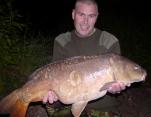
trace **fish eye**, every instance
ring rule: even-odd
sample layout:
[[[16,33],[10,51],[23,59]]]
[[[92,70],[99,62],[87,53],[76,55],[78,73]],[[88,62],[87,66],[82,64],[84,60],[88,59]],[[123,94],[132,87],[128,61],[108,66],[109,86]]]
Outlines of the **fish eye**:
[[[136,66],[135,65],[134,70],[138,70],[139,68],[139,66]]]

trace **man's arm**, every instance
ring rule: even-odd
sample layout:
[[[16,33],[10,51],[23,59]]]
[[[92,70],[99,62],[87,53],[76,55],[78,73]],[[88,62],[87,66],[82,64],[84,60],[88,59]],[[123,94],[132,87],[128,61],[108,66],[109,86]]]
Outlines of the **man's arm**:
[[[102,31],[99,42],[100,47],[102,45],[107,49],[107,53],[112,53],[121,54],[120,46],[119,41],[115,36],[108,32],[104,31]]]
[[[55,38],[54,44],[53,57],[53,61],[56,60],[64,58],[63,49],[61,45],[61,44],[58,43],[56,39]],[[109,38],[109,37],[114,39],[114,43],[112,42],[108,45],[106,45],[110,48],[108,48],[108,52],[112,52],[115,53],[120,54],[120,46],[118,40],[118,39],[113,36],[109,34],[106,35],[108,35],[107,38]],[[118,82],[116,83],[114,83],[109,87],[108,92],[115,94],[116,93],[120,93],[120,91],[125,89],[127,87],[123,84],[125,83]],[[43,102],[44,103],[48,102],[51,103],[52,103],[58,100],[58,99],[56,95],[53,91],[49,91],[47,95],[44,97]],[[106,41],[105,43],[107,43]],[[129,84],[128,86],[130,86]]]
[[[120,46],[119,41],[115,36],[105,31],[103,31],[100,38],[100,45],[103,44],[106,48],[108,51],[106,52],[111,53],[121,54]],[[124,90],[126,87],[124,83],[120,82],[116,82],[114,83],[109,87],[108,92],[113,93],[111,94],[120,93],[120,91]],[[130,85],[131,84],[127,85],[130,86]]]
[[[118,41],[114,43],[108,50],[109,53],[112,53],[121,54],[120,46],[119,41]]]
[[[64,49],[57,40],[54,40],[53,54],[53,59],[52,60],[54,61],[63,59],[65,57],[64,50]]]
[[[65,32],[67,33],[63,33],[57,36],[54,41],[53,54],[53,61],[59,60],[63,59],[67,57],[67,52],[65,48],[66,45],[69,41],[70,43],[71,37],[71,33],[69,32]]]

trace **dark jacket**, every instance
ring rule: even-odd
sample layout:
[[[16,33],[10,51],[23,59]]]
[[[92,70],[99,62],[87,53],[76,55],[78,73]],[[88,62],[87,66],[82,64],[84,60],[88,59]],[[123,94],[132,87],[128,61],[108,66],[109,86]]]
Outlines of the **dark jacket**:
[[[89,37],[85,38],[81,38],[77,36],[74,30],[73,31],[64,33],[59,35],[55,38],[53,52],[53,61],[63,59],[69,57],[77,56],[82,55],[94,55],[98,54],[111,53],[109,52],[120,54],[120,47],[119,42],[117,38],[111,34],[105,31],[102,31],[98,29],[97,28],[94,34],[93,34]]]

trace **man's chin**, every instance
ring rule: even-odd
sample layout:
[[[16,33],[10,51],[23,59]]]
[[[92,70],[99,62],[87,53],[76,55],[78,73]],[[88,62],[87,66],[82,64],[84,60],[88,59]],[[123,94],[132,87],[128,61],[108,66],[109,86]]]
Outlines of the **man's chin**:
[[[81,37],[88,37],[90,35],[86,34],[80,34]]]
[[[78,34],[80,37],[85,37],[89,36],[89,31],[87,30],[81,30],[83,31],[79,31]]]
[[[88,36],[89,34],[89,32],[87,31],[81,31],[81,33],[80,34],[84,36]]]

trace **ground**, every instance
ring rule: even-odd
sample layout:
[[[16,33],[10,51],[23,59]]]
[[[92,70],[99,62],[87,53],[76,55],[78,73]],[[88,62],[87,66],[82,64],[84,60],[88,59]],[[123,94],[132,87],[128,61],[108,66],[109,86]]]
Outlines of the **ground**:
[[[141,88],[130,88],[132,89],[125,91],[127,92],[122,94],[124,95],[120,95],[119,98],[118,98],[121,103],[120,110],[122,114],[123,115],[125,115],[122,117],[151,117],[151,88],[147,87],[143,87]]]
[[[123,93],[119,94],[118,99],[120,103],[119,109],[121,113],[122,117],[151,117],[151,88],[147,86],[148,87],[144,86],[134,86],[127,89],[128,90],[121,92]],[[42,106],[38,105],[34,106],[30,106],[29,111],[28,109],[27,116],[25,117],[48,117],[46,112],[44,108]],[[72,115],[68,116],[68,117],[72,117],[70,116]]]

